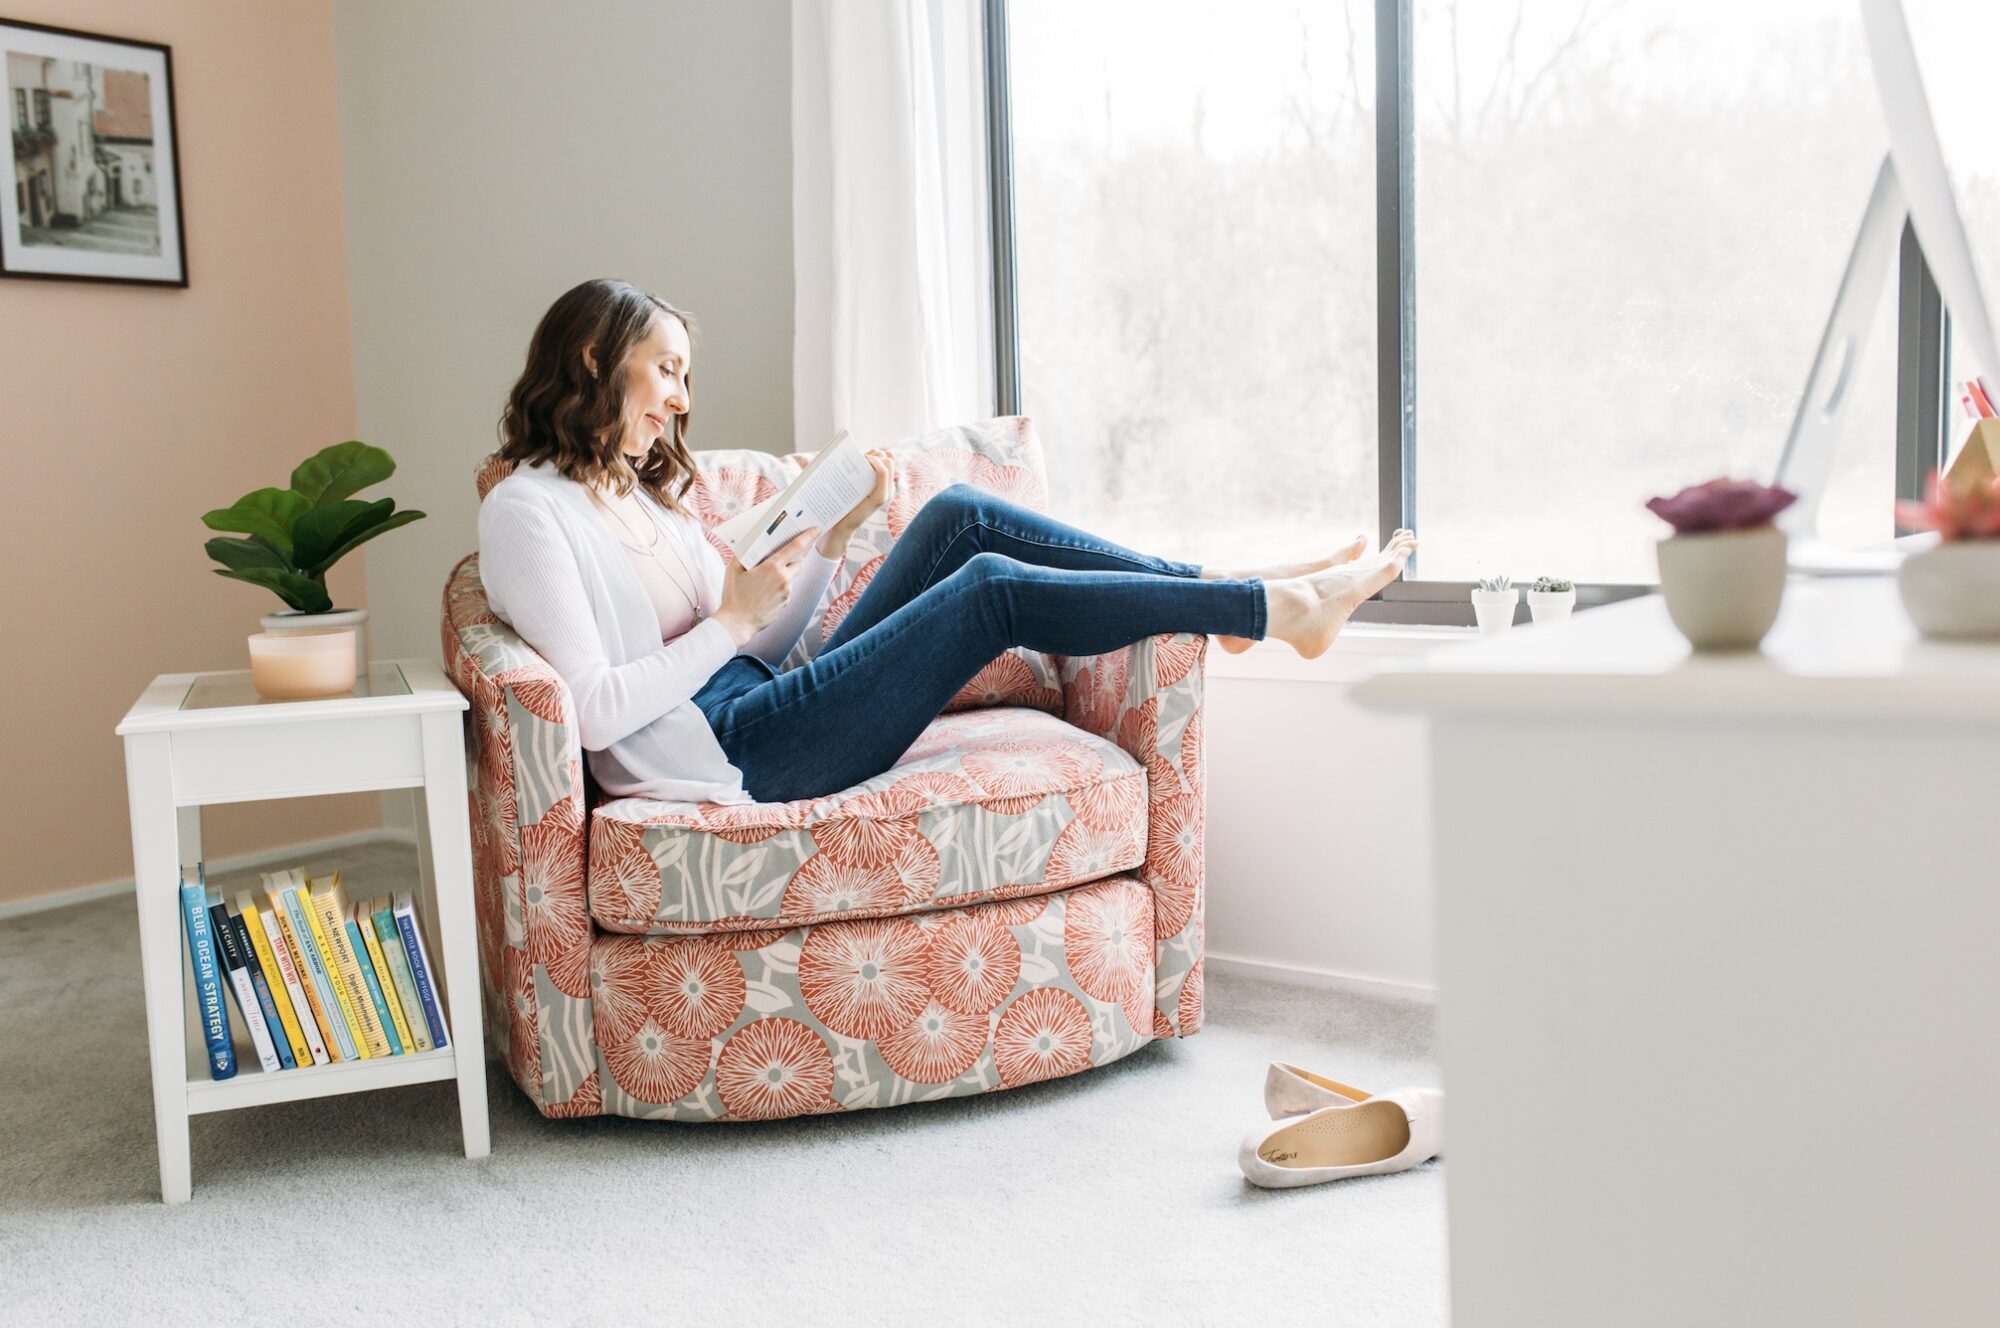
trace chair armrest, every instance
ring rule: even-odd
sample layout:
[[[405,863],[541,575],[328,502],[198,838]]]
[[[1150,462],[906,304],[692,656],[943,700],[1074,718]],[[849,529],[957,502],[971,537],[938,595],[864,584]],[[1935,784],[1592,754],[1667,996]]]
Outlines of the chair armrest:
[[[1157,986],[1154,1023],[1156,1036],[1187,1036],[1199,1030],[1203,1014],[1205,759],[1201,718],[1208,637],[1179,633],[1146,638],[1118,652],[1092,657],[1052,657],[1061,683],[1064,721],[1111,740],[1148,769],[1148,849],[1140,877],[1154,892]]]
[[[474,886],[483,992],[491,1040],[516,1080],[546,1116],[596,1114],[602,1107],[591,1032],[589,957],[592,929],[585,903],[586,808],[582,753],[572,697],[557,672],[489,609],[474,554],[457,564],[445,590],[442,641],[446,671],[470,702],[469,757],[476,767],[469,798],[474,860]]]

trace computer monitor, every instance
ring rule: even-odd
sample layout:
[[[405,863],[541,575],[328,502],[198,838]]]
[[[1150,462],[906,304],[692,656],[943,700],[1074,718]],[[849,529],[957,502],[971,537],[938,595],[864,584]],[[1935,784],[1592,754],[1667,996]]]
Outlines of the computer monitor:
[[[1980,371],[2000,373],[2000,357],[1919,70],[1915,48],[1900,0],[1860,0],[1864,29],[1890,145],[1870,197],[1778,467],[1776,482],[1800,495],[1778,522],[1790,534],[1795,568],[1821,572],[1876,572],[1892,570],[1902,554],[1899,548],[1855,552],[1830,549],[1817,535],[1819,507],[1828,483],[1842,421],[1880,295],[1898,249],[1905,218],[1911,223],[1954,329]]]

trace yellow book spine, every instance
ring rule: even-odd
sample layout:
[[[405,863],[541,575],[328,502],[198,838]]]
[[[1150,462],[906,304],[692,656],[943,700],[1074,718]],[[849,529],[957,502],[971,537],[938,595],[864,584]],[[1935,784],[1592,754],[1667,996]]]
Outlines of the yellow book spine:
[[[314,913],[321,928],[331,939],[337,959],[344,999],[358,1021],[361,1039],[371,1057],[387,1057],[392,1053],[346,932],[346,922],[350,909],[336,869],[329,877],[315,881],[311,893]]]
[[[301,1027],[275,954],[252,896],[246,891],[238,894],[238,906],[252,945],[271,991],[272,1001],[279,1015],[284,1034],[293,1050],[295,1061],[299,1067],[310,1068],[314,1063],[311,1048]]]
[[[392,975],[376,934],[370,909],[370,900],[357,905],[354,916],[357,927],[361,933],[398,1038],[406,1053],[414,1053],[417,1049],[405,1013],[401,1010]]]
[[[267,886],[266,894],[272,913],[279,926],[282,937],[289,949],[313,1018],[317,1021],[328,1056],[329,1063],[339,1063],[342,1059],[329,1014],[323,1007],[304,952],[279,895]]]
[[[369,1046],[361,1024],[352,1006],[346,980],[340,961],[342,954],[348,955],[347,968],[358,976],[345,940],[344,931],[336,925],[333,929],[342,936],[338,949],[328,936],[315,879],[308,877],[303,901],[308,905],[304,911],[322,957],[331,967],[332,985],[341,1017],[347,1026],[356,1045],[358,1059],[365,1059],[375,1054]]]

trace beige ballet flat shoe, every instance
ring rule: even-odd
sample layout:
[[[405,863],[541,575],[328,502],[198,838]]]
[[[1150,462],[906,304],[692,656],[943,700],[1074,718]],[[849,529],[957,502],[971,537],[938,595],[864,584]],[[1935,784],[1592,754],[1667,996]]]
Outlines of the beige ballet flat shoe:
[[[1264,1188],[1290,1188],[1367,1175],[1388,1174],[1418,1166],[1443,1152],[1443,1094],[1440,1090],[1412,1088],[1376,1095],[1364,1101],[1325,1107],[1300,1117],[1284,1119],[1251,1132],[1239,1149],[1239,1165],[1247,1181]]]
[[[1267,1071],[1264,1093],[1267,1114],[1274,1119],[1299,1115],[1330,1106],[1348,1106],[1370,1099],[1371,1094],[1283,1062],[1272,1062]]]

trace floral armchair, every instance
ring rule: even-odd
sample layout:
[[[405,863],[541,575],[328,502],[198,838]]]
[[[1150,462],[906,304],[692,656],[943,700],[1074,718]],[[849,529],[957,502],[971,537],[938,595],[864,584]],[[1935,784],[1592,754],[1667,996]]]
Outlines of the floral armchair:
[[[470,700],[471,818],[482,979],[491,1045],[545,1116],[608,1114],[683,1120],[764,1119],[927,1100],[1017,1086],[1112,1062],[1156,1038],[1194,1034],[1202,1023],[1204,761],[1201,710],[1205,636],[1157,636],[1110,655],[1069,659],[1013,650],[981,671],[890,772],[822,799],[735,806],[605,797],[587,777],[566,684],[487,607],[475,553],[456,566],[444,594],[443,653],[450,675]],[[1008,418],[937,432],[897,446],[902,495],[857,534],[822,603],[821,626],[833,630],[922,502],[952,482],[977,484],[1039,509],[1046,493],[1040,448],[1029,420]],[[702,453],[688,502],[710,528],[775,492],[807,458],[727,450]],[[478,475],[481,498],[507,468],[490,458]]]

